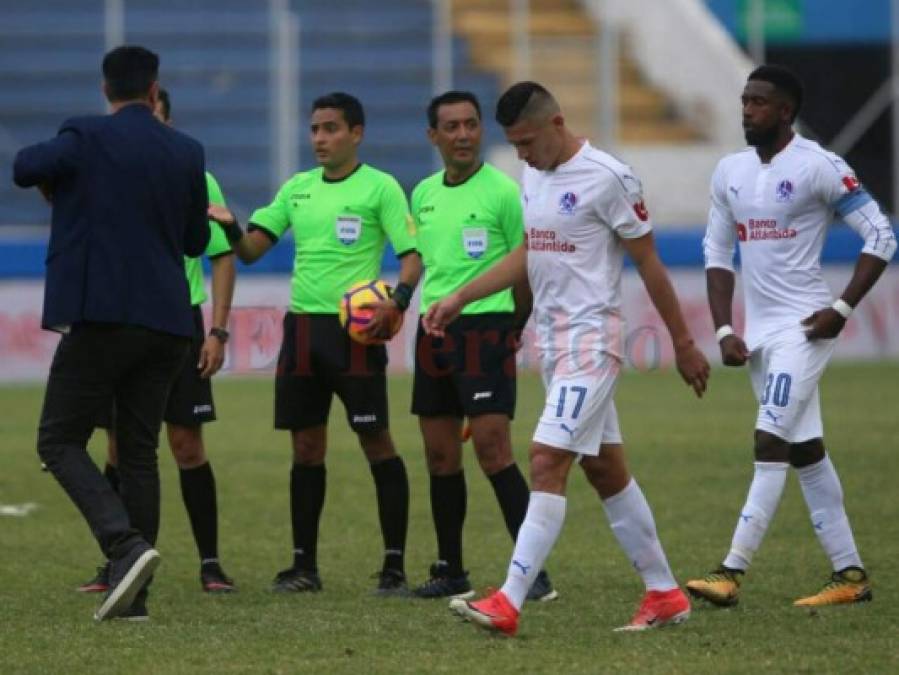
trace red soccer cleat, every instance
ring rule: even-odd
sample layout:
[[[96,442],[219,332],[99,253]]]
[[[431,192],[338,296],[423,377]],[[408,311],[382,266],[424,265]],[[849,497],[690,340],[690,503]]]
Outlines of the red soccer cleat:
[[[635,615],[628,624],[615,629],[616,632],[627,631],[641,631],[653,628],[681,623],[687,620],[690,615],[690,603],[686,595],[678,587],[667,591],[647,591]]]
[[[517,632],[519,612],[501,591],[496,591],[487,597],[480,600],[471,602],[461,599],[453,599],[450,603],[450,609],[463,618],[487,630],[499,632],[511,637]]]

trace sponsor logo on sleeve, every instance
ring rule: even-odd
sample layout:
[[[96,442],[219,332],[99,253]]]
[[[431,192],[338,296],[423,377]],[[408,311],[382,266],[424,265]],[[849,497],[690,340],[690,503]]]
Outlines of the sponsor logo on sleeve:
[[[649,217],[648,211],[643,200],[641,200],[633,205],[633,209],[638,219],[643,222],[647,221]]]
[[[852,192],[856,190],[861,186],[857,178],[854,175],[848,174],[842,177],[842,182],[848,192]]]

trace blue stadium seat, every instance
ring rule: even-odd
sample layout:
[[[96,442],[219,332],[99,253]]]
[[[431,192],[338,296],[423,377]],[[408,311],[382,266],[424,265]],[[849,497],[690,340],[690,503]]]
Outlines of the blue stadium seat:
[[[271,132],[270,19],[267,3],[238,0],[124,0],[126,41],[145,45],[161,54],[163,84],[172,92],[174,120],[178,127],[195,136],[206,145],[208,167],[219,179],[229,201],[244,219],[253,208],[271,201]],[[431,4],[423,0],[291,0],[290,5],[299,18],[300,109],[298,154],[303,169],[310,166],[312,157],[306,140],[309,106],[315,97],[334,90],[346,90],[362,99],[367,115],[367,135],[361,153],[364,160],[395,175],[407,191],[434,168],[434,153],[426,138],[424,109],[431,96]],[[105,111],[99,88],[99,63],[104,50],[104,1],[42,0],[40,4],[17,3],[14,9],[4,9],[0,30],[0,160],[9,163],[18,147],[51,136],[67,116]],[[0,184],[0,224],[46,224],[49,211],[36,194],[19,190],[5,181]],[[490,112],[498,91],[495,78],[471,69],[464,41],[454,41],[456,86],[473,90],[483,99],[490,138],[500,139]]]

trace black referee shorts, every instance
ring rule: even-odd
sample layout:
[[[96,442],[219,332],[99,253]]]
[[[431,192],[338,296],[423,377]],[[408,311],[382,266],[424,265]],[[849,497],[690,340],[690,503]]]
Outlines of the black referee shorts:
[[[194,305],[193,313],[195,332],[191,340],[190,351],[175,379],[170,390],[163,419],[166,423],[186,427],[197,427],[216,419],[211,383],[211,378],[201,379],[197,366],[205,336],[205,330],[201,305]],[[114,428],[115,410],[114,403],[108,410],[100,414],[95,422],[95,427],[110,429]]]
[[[384,345],[362,345],[352,340],[340,325],[336,314],[299,314],[288,312],[284,319],[283,340],[278,360],[275,384],[275,429],[299,430],[326,424],[334,393],[342,400],[350,427],[356,432],[379,431],[388,428],[388,410],[386,380],[387,351]]]
[[[514,417],[516,398],[516,369],[514,343],[517,333],[510,313],[486,313],[471,315],[463,315],[447,326],[444,339],[425,334],[420,322],[417,330],[412,405],[411,413],[422,416],[473,416],[490,413],[506,414],[510,419]]]

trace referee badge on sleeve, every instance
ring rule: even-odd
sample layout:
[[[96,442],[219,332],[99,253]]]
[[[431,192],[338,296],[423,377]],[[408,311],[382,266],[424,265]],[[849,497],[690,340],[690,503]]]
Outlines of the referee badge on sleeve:
[[[488,234],[486,228],[463,228],[462,233],[464,250],[469,257],[473,259],[477,259],[483,256],[487,249],[488,243]]]
[[[362,220],[361,216],[349,214],[337,215],[335,226],[337,239],[344,245],[351,245],[358,241],[361,235],[362,225]]]

